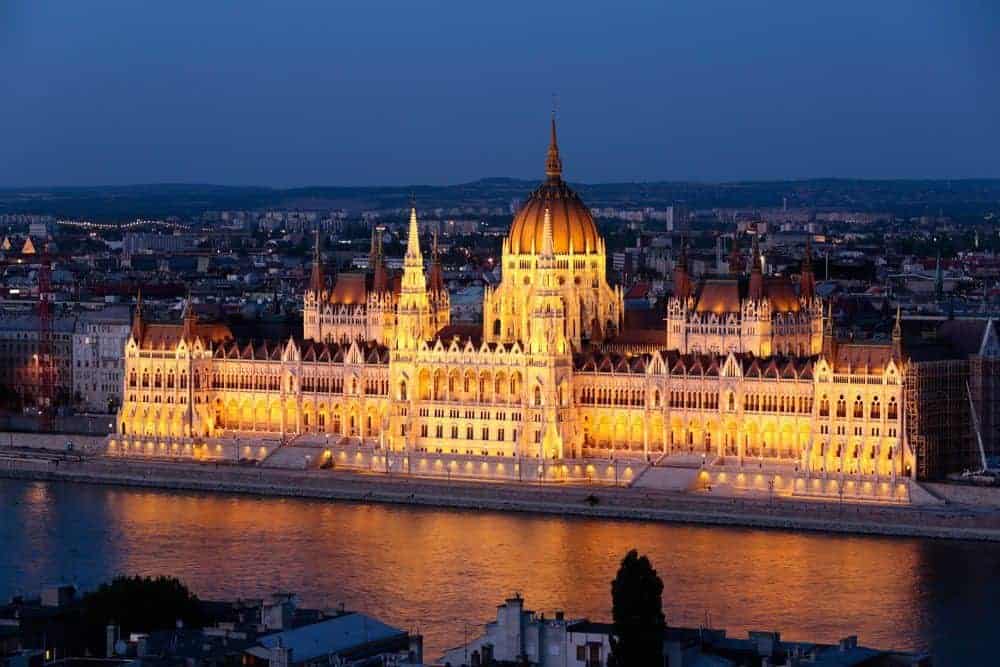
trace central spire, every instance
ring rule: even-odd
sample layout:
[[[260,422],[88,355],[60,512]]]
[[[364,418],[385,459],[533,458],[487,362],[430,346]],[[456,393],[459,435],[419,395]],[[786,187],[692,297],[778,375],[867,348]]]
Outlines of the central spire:
[[[546,162],[546,174],[549,179],[561,179],[562,165],[557,142],[556,123],[554,112],[551,119],[551,131],[550,144],[548,150]]]
[[[417,212],[415,207],[411,207],[407,248],[405,259],[405,264],[418,264],[422,267],[423,262],[420,248]]]

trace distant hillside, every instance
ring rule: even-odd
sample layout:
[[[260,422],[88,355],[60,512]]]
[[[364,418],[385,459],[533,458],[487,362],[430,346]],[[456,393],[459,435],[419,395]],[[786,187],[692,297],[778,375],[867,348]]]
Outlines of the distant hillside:
[[[281,208],[319,209],[340,208],[356,211],[363,209],[405,206],[413,195],[421,207],[484,206],[507,206],[513,198],[525,198],[538,182],[505,178],[487,178],[464,184],[433,186],[306,187],[285,189],[184,184],[142,185],[116,187],[0,189],[0,213],[47,213],[63,218],[82,218],[102,221],[196,215],[207,210]],[[778,207],[786,197],[789,207],[889,211],[902,215],[936,214],[940,211],[957,217],[978,216],[990,211],[1000,212],[1000,179],[946,181],[817,179],[793,181],[753,181],[720,183],[670,182],[574,184],[589,206],[656,207],[679,204],[698,209],[720,207]]]

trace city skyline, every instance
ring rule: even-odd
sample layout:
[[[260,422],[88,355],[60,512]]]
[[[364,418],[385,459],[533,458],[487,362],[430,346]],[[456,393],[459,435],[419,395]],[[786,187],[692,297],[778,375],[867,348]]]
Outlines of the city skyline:
[[[781,2],[762,9],[683,3],[666,8],[637,6],[610,13],[591,3],[497,8],[450,6],[443,12],[386,4],[345,9],[299,4],[282,13],[267,12],[261,3],[242,3],[239,9],[182,5],[143,8],[108,0],[83,10],[67,4],[58,12],[20,2],[0,9],[0,65],[7,104],[0,108],[0,135],[12,158],[0,165],[0,187],[116,185],[171,182],[262,186],[447,184],[499,176],[537,180],[539,148],[543,143],[554,94],[572,165],[566,177],[575,182],[774,180],[808,178],[985,178],[998,176],[994,160],[1000,144],[991,122],[1000,110],[992,31],[998,12],[983,2],[965,2],[934,9],[893,2],[867,8],[856,2],[824,10]]]

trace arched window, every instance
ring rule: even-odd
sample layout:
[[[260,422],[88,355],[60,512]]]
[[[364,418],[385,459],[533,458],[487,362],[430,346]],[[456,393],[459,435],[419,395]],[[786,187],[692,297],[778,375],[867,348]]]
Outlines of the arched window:
[[[144,372],[142,376],[142,387],[144,388],[148,388],[149,386],[149,376],[148,372]]]
[[[824,395],[821,399],[819,412],[820,416],[828,417],[830,410],[829,402],[828,398]]]
[[[135,386],[136,388],[137,380],[137,375],[135,371],[136,370],[132,370],[129,376],[129,386],[134,388]]]
[[[536,386],[534,389],[534,406],[541,406],[541,393],[540,388]]]
[[[182,372],[180,375],[180,389],[186,389],[188,382],[188,377],[186,372]]]
[[[894,420],[898,418],[898,413],[896,401],[895,397],[891,397],[888,406],[887,414],[889,420]]]
[[[862,397],[858,395],[855,400],[853,412],[853,416],[855,419],[859,419],[863,418],[864,413]]]
[[[493,325],[493,336],[500,336],[502,327],[500,319],[495,319]]]
[[[846,401],[843,395],[841,395],[838,400],[837,407],[837,412],[836,416],[839,418],[843,418],[846,417]]]
[[[875,396],[873,399],[871,407],[870,415],[872,419],[876,419],[880,418],[880,408],[879,397]]]
[[[399,399],[404,401],[408,400],[407,393],[407,385],[405,381],[401,381],[399,387]]]
[[[728,411],[735,411],[735,396],[733,392],[729,392],[728,397]]]

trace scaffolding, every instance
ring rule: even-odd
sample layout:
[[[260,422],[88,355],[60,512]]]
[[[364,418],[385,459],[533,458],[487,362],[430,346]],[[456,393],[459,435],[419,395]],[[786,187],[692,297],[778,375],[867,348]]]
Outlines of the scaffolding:
[[[970,360],[949,360],[914,362],[908,364],[904,384],[904,408],[906,436],[916,455],[917,479],[938,479],[953,473],[980,469],[981,457],[973,426],[969,400],[970,372]]]

